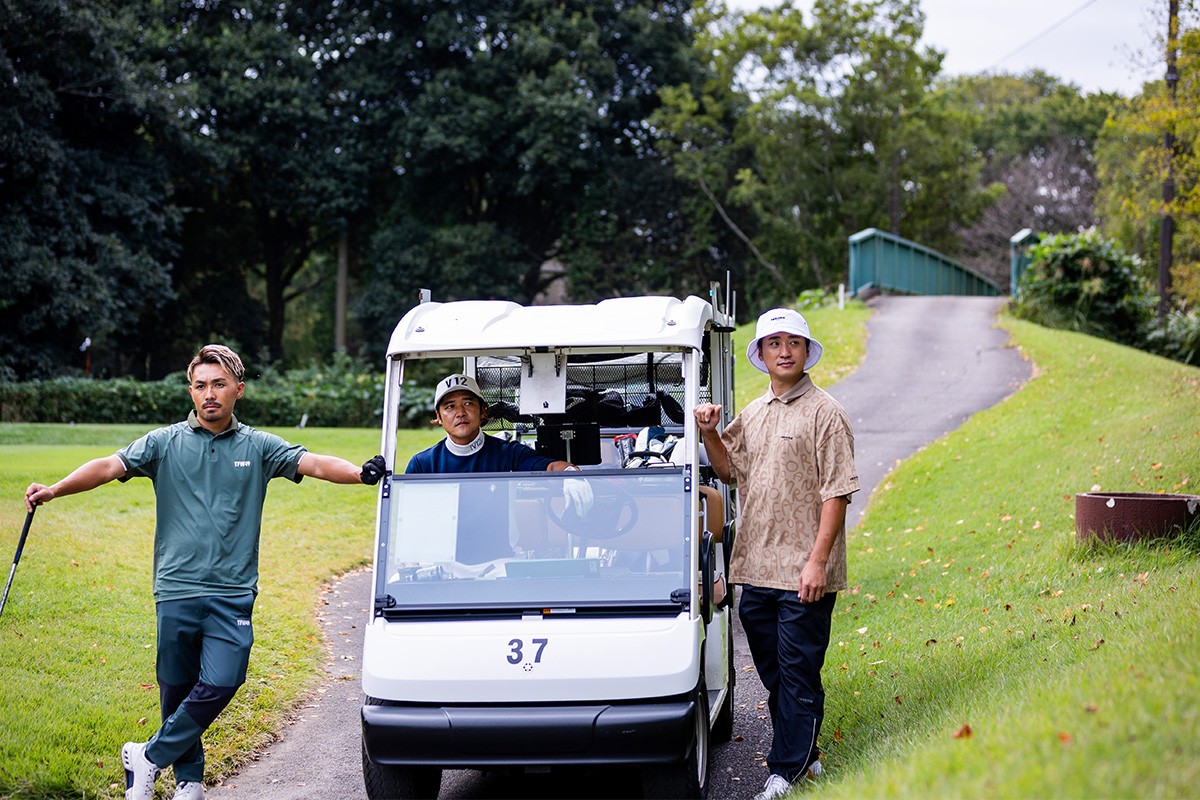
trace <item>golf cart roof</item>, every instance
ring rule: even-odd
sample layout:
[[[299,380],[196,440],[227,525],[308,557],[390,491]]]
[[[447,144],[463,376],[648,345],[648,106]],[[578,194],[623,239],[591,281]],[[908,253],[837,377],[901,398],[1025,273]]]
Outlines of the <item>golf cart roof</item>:
[[[656,350],[670,348],[700,348],[703,335],[713,319],[713,306],[695,295],[682,300],[672,297],[644,296],[610,299],[589,305],[560,305],[524,306],[508,301],[461,301],[444,303],[428,302],[415,306],[398,323],[389,342],[388,358],[428,355],[445,352],[524,350],[542,347],[558,347]]]

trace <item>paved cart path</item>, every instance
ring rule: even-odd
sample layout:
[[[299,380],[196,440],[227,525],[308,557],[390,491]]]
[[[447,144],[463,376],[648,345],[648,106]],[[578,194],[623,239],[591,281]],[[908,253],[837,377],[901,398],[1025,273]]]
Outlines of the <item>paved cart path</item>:
[[[874,300],[866,359],[854,374],[829,389],[847,410],[855,429],[856,455],[862,489],[851,507],[850,525],[856,524],[876,488],[897,462],[959,426],[974,412],[993,406],[1029,378],[1030,369],[1015,351],[1006,347],[1007,334],[993,326],[999,299],[952,297],[887,297]],[[325,590],[318,616],[329,643],[325,680],[284,729],[280,739],[261,752],[239,772],[208,792],[216,800],[366,800],[361,771],[359,712],[362,698],[358,665],[370,599],[369,572],[361,570],[346,575]],[[741,628],[735,624],[735,658],[737,681],[734,741],[714,748],[710,765],[711,797],[721,800],[746,800],[759,791],[767,773],[762,763],[771,736],[765,710],[765,692],[753,671]],[[602,798],[635,791],[618,777],[611,782],[578,775],[512,778],[469,771],[446,771],[442,786],[442,798]]]

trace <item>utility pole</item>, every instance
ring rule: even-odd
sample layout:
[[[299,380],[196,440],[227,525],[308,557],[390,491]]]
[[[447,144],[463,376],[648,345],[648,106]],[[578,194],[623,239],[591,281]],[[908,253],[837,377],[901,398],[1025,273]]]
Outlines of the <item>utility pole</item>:
[[[1175,146],[1174,121],[1178,75],[1176,60],[1178,37],[1178,0],[1169,0],[1169,9],[1166,53],[1167,59],[1166,83],[1168,96],[1168,105],[1163,142],[1166,171],[1162,189],[1163,210],[1160,237],[1158,272],[1158,288],[1159,292],[1158,315],[1160,321],[1165,319],[1170,309],[1171,291],[1171,273],[1174,225],[1172,206],[1175,196],[1175,186],[1173,168],[1173,158]]]
[[[348,293],[349,250],[349,239],[348,230],[343,229],[340,235],[338,243],[336,276],[335,299],[334,346],[335,352],[346,353],[346,324]]]

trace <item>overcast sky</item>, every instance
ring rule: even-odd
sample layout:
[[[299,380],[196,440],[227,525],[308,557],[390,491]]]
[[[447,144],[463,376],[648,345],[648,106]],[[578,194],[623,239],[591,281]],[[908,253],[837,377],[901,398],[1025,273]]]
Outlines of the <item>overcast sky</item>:
[[[1019,73],[1038,67],[1089,92],[1114,91],[1127,95],[1137,94],[1145,80],[1160,80],[1165,72],[1165,55],[1160,55],[1156,35],[1161,39],[1165,33],[1168,0],[920,0],[926,16],[925,42],[945,53],[943,71],[949,74],[971,74],[986,71]],[[779,5],[771,0],[726,0],[731,7],[742,9]],[[796,0],[796,6],[808,12],[812,0]]]

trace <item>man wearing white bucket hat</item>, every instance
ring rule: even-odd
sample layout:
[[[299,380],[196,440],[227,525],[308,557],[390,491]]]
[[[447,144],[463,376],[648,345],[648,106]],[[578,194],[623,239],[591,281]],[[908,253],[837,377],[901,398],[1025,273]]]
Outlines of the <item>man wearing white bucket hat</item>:
[[[739,614],[757,670],[768,692],[774,739],[766,761],[771,774],[755,800],[772,800],[789,792],[795,780],[822,774],[817,743],[825,700],[820,674],[829,640],[832,614],[837,592],[848,588],[846,570],[845,517],[850,495],[860,488],[854,463],[853,436],[847,415],[837,401],[814,384],[807,372],[820,360],[823,350],[801,313],[778,307],[762,314],[747,350],[748,361],[770,378],[766,393],[752,401],[721,433],[717,431],[722,406],[709,404],[697,406],[695,416],[711,466],[720,479],[738,486],[739,524],[729,568],[730,581],[742,585]]]

